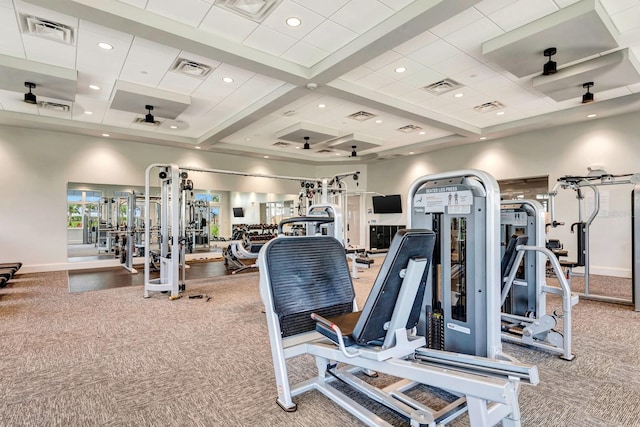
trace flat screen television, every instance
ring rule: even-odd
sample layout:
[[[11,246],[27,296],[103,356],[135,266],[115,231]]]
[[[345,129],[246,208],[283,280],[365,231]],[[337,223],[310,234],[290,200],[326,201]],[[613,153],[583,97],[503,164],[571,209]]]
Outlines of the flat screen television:
[[[376,214],[383,214],[402,213],[402,206],[401,197],[398,193],[397,195],[377,196],[372,196],[373,208],[373,212]]]
[[[233,210],[233,216],[237,218],[245,217],[244,216],[244,208],[240,207],[234,207]]]

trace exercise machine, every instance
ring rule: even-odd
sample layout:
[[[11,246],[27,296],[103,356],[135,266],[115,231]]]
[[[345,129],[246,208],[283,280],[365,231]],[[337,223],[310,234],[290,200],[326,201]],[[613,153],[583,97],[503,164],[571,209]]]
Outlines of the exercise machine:
[[[427,349],[425,337],[415,334],[436,236],[428,230],[401,230],[396,236],[362,311],[354,312],[354,292],[342,245],[331,236],[278,237],[267,244],[259,256],[261,297],[265,305],[278,394],[277,403],[286,411],[296,411],[294,396],[316,389],[366,424],[372,426],[391,426],[383,418],[332,385],[338,383],[349,386],[361,395],[393,410],[410,421],[413,426],[443,426],[468,411],[472,426],[490,426],[502,421],[504,426],[520,426],[518,386],[521,382],[538,383],[537,368],[516,363]],[[313,356],[319,374],[298,384],[290,383],[286,360],[305,354]],[[425,385],[446,391],[455,396],[452,401],[437,411],[405,392],[421,385]],[[396,377],[398,381],[381,389],[367,382],[362,375],[375,375],[379,373]],[[288,261],[291,254],[306,253],[294,266]]]
[[[640,274],[640,259],[636,256],[640,251],[640,173],[632,174],[612,175],[601,169],[589,169],[589,174],[585,176],[565,176],[560,178],[549,195],[550,217],[552,227],[558,227],[564,223],[556,221],[555,208],[555,199],[560,189],[567,189],[575,191],[578,202],[578,222],[572,225],[572,230],[577,234],[577,261],[562,261],[561,265],[565,268],[565,274],[570,280],[573,274],[573,268],[580,266],[584,268],[584,292],[579,294],[581,298],[621,304],[632,305],[635,311],[640,311]],[[632,269],[632,299],[627,299],[594,294],[590,292],[590,278],[589,229],[601,209],[599,188],[613,185],[632,185],[631,198],[631,215]],[[587,212],[587,205],[584,194],[587,189],[593,194],[593,207],[591,212]]]
[[[161,164],[155,163],[148,166],[145,172],[144,241],[145,246],[144,251],[145,261],[144,298],[150,297],[150,292],[169,292],[171,298],[176,298],[181,290],[185,290],[185,245],[187,241],[186,231],[187,227],[187,196],[193,189],[193,182],[189,177],[189,173],[208,173],[289,180],[301,182],[319,182],[317,178],[283,176],[193,167],[181,167],[175,164]],[[156,171],[161,182],[159,251],[156,264],[160,271],[160,278],[150,280],[151,260],[150,248],[151,236],[151,230],[150,187],[152,171]],[[356,176],[360,173],[356,171],[345,174],[337,175],[332,178],[323,178],[321,182],[328,182],[337,180],[341,176]],[[322,197],[326,200],[326,192]]]
[[[502,308],[501,314],[502,340],[523,344],[557,353],[565,360],[573,360],[575,356],[572,352],[572,308],[578,301],[578,295],[573,295],[557,258],[545,245],[545,213],[541,204],[533,200],[509,200],[501,202],[501,217],[500,221],[502,256],[501,270],[502,284],[501,298]],[[562,312],[547,314],[546,299],[548,294],[559,295],[562,299]],[[547,259],[561,287],[552,287],[547,285],[545,272]],[[562,317],[563,333],[554,330]]]

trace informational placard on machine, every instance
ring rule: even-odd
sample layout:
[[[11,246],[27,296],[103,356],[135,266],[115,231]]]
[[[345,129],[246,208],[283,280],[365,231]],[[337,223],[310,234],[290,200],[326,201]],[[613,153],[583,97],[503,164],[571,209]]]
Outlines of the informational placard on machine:
[[[507,224],[517,226],[527,226],[527,216],[526,212],[505,209],[501,209],[501,224]]]
[[[473,203],[473,194],[467,187],[455,185],[441,187],[427,188],[415,195],[413,203],[414,207],[424,209],[424,213],[438,213],[445,212],[449,214],[470,214]]]

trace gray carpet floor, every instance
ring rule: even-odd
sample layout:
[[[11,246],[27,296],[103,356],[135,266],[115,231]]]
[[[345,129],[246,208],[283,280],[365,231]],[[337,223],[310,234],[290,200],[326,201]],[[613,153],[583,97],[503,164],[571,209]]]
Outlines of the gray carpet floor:
[[[0,294],[0,426],[341,426],[360,425],[358,421],[315,391],[297,397],[298,411],[286,414],[275,403],[276,392],[265,320],[259,295],[257,273],[188,282],[186,294],[208,294],[212,300],[185,298],[170,302],[163,293],[144,300],[141,286],[69,294],[67,272],[18,275]],[[539,386],[522,386],[520,397],[523,426],[640,426],[640,315],[629,307],[582,300],[574,309],[574,350],[578,357],[572,362],[566,362],[551,354],[505,343],[504,350],[525,362],[538,364],[541,378]],[[300,381],[313,375],[313,362],[308,358],[299,358],[288,364],[293,376]],[[361,307],[376,273],[375,269],[364,272],[355,284]],[[402,420],[390,416],[391,423],[402,426]],[[462,418],[453,425],[467,425],[468,421]]]

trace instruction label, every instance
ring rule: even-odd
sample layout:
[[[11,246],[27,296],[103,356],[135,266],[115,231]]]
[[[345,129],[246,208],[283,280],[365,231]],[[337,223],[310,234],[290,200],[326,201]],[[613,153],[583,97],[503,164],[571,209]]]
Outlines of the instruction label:
[[[451,214],[458,213],[462,214],[469,213],[473,204],[473,195],[471,191],[461,186],[453,185],[443,187],[427,188],[414,196],[414,207],[424,208],[425,213],[430,213],[445,212],[445,207],[447,207],[447,212]]]
[[[509,210],[501,210],[501,224],[505,224],[519,226],[527,226],[527,216],[526,212]]]
[[[456,331],[469,335],[471,334],[471,330],[469,328],[459,325],[452,323],[447,323],[447,328],[452,330]]]

